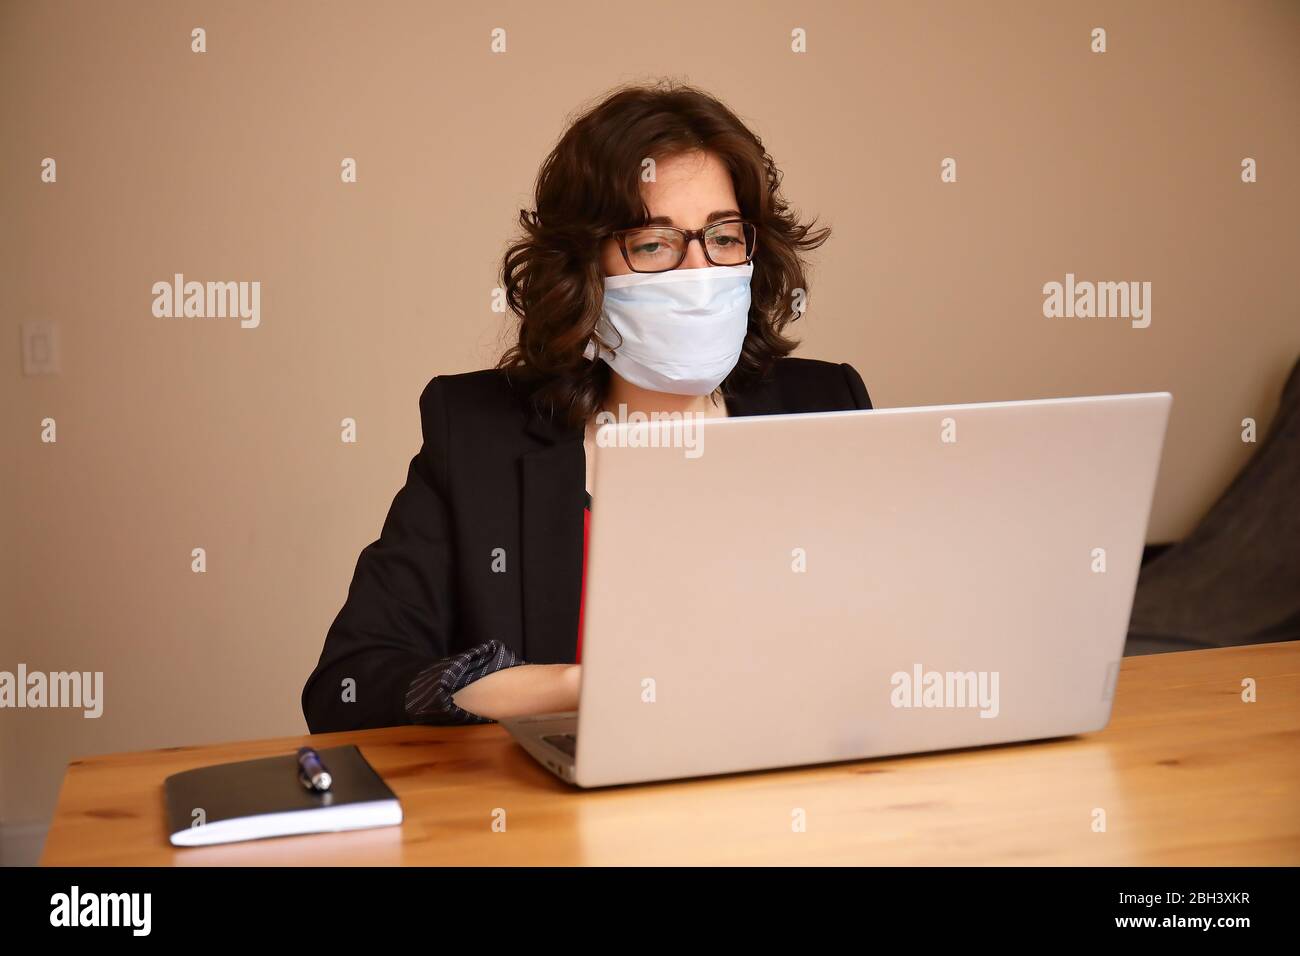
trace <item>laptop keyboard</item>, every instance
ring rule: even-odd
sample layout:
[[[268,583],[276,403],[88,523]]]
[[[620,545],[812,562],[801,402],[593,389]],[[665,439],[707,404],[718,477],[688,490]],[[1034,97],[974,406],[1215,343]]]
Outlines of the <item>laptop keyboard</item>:
[[[576,757],[576,733],[566,733],[564,734],[543,735],[542,740],[571,757]]]

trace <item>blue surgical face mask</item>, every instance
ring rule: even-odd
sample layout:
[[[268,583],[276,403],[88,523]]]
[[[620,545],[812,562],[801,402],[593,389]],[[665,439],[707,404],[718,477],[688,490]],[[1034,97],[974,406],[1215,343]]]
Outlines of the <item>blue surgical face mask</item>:
[[[660,273],[632,273],[605,277],[604,302],[596,332],[610,347],[599,351],[599,357],[628,382],[653,391],[687,395],[707,395],[714,391],[738,363],[748,326],[752,264],[676,270]],[[588,344],[587,357],[597,357],[595,342]]]

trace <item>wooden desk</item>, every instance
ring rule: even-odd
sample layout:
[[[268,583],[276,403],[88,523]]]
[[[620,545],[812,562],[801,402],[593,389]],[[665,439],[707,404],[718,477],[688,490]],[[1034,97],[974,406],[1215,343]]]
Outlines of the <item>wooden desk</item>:
[[[1045,742],[593,791],[571,790],[537,765],[496,725],[455,728],[408,727],[101,756],[71,762],[41,862],[47,865],[600,864],[1046,864],[1255,865],[1300,863],[1300,642],[1130,658],[1123,662],[1112,723],[1100,734]],[[210,764],[286,753],[305,743],[322,747],[355,742],[404,803],[406,822],[399,828],[286,838],[206,848],[173,849],[164,832],[162,783],[173,772]],[[1258,702],[1241,701],[1242,678],[1256,680]],[[792,809],[806,811],[807,832],[791,832]],[[1106,833],[1092,831],[1094,807],[1106,810]],[[491,830],[495,808],[506,810],[506,833]]]

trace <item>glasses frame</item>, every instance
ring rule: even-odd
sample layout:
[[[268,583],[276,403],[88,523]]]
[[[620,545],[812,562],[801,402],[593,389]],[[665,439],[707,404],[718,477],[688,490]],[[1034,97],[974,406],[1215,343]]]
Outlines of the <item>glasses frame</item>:
[[[731,218],[711,223],[700,229],[690,230],[668,225],[655,225],[639,226],[616,231],[610,234],[616,241],[626,265],[633,272],[640,274],[657,274],[674,270],[680,267],[688,253],[691,242],[699,240],[706,261],[711,265],[717,267],[738,267],[752,263],[757,248],[758,228],[756,224],[741,218]],[[685,237],[680,258],[674,265],[666,268],[650,270],[637,269],[632,265],[625,241],[629,234],[649,229],[671,230]],[[739,263],[716,263],[710,256],[704,239],[705,233],[720,226],[737,223],[750,228],[753,232],[753,242],[746,254],[744,261]]]

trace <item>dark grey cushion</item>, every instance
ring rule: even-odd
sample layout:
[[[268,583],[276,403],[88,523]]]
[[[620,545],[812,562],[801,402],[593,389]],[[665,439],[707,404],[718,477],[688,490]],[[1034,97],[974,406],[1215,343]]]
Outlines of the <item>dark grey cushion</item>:
[[[1300,361],[1293,368],[1284,387],[1280,408],[1269,432],[1250,461],[1191,534],[1143,566],[1139,576],[1125,656],[1182,650],[1300,639]]]

